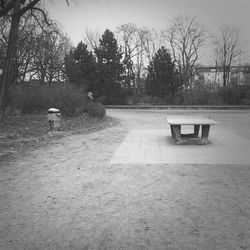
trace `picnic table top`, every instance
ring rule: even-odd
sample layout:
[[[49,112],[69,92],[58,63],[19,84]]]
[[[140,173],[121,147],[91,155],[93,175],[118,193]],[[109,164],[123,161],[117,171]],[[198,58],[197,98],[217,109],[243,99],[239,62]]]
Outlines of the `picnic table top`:
[[[204,117],[192,116],[183,116],[177,115],[179,116],[169,116],[166,118],[167,122],[171,125],[213,125],[217,123],[217,122],[209,118]]]

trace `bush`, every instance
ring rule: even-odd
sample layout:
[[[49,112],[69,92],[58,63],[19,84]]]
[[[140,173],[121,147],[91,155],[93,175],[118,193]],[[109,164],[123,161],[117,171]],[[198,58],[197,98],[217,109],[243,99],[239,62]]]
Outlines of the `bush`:
[[[241,104],[246,105],[250,105],[250,85],[242,85],[244,86],[239,86],[241,95]]]
[[[208,87],[204,85],[199,85],[201,86],[197,86],[192,89],[189,89],[185,90],[181,93],[181,97],[178,98],[182,101],[182,104],[191,105],[203,105],[208,103],[209,96],[211,91]]]
[[[143,102],[146,104],[150,104],[151,102],[152,97],[147,95],[143,95]]]
[[[241,100],[241,104],[246,105],[250,105],[250,98],[244,98]]]
[[[100,103],[104,105],[108,103],[108,97],[106,96],[101,96],[97,98],[96,101],[96,102]]]
[[[179,93],[175,102],[179,104],[196,105],[206,105],[204,104],[213,105],[235,105],[244,104],[246,105],[250,103],[250,86],[232,86],[222,87],[216,90],[212,86],[199,84],[192,89],[185,90]]]
[[[82,90],[73,86],[67,86],[67,87],[59,89],[55,96],[55,103],[54,105],[59,108],[61,113],[67,116],[68,116],[72,117],[80,114],[84,112],[87,105],[87,100],[85,92]]]
[[[52,102],[52,98],[53,99],[51,94],[49,94],[48,89],[45,89],[40,87],[18,86],[11,90],[10,95],[10,104],[11,108],[16,109],[21,111],[21,113],[26,113],[43,112],[49,107]]]
[[[241,95],[240,91],[238,87],[223,87],[218,90],[218,93],[221,97],[223,101],[223,104],[227,104],[231,105],[236,104],[240,104],[241,102]]]
[[[144,103],[143,98],[143,96],[138,94],[136,95],[131,94],[130,96],[127,96],[126,100],[126,104],[131,105],[143,104]]]
[[[81,113],[84,112],[84,108],[87,104],[87,100],[86,95],[84,91],[73,86],[64,85],[58,86],[18,86],[11,90],[10,94],[11,96],[10,107],[21,111],[21,113],[47,112],[48,109],[52,107],[58,108],[63,115],[72,117]]]
[[[211,92],[209,95],[207,102],[208,105],[223,105],[223,101],[222,97],[217,93],[219,92],[213,91],[215,92]]]
[[[93,117],[97,117],[101,119],[105,116],[106,112],[105,107],[100,103],[96,102],[92,102],[88,104],[88,111],[89,115]]]

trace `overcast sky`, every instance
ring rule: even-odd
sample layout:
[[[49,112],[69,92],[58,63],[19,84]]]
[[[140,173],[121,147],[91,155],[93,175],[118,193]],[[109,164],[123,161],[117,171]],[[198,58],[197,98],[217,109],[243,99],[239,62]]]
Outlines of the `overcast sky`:
[[[134,23],[139,27],[145,26],[150,28],[154,28],[160,30],[168,27],[169,21],[179,14],[186,14],[197,17],[197,20],[213,33],[217,33],[221,24],[231,24],[239,27],[241,31],[243,41],[245,45],[246,54],[242,56],[242,62],[250,62],[250,0],[69,0],[70,6],[66,5],[66,0],[53,0],[46,3],[46,7],[48,10],[51,18],[56,20],[63,26],[65,31],[71,39],[74,46],[83,39],[83,35],[87,30],[98,30],[101,35],[107,28],[114,32],[117,26],[130,22]],[[212,50],[206,49],[202,51],[202,58],[201,63],[206,64],[213,64]]]

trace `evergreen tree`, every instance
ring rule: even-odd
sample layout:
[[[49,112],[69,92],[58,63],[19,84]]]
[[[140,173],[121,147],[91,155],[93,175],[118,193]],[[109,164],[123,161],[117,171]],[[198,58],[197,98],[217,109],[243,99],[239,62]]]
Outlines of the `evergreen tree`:
[[[174,95],[178,87],[178,82],[174,62],[172,61],[170,53],[163,47],[161,47],[156,53],[152,60],[149,64],[148,68],[148,72],[146,80],[146,91],[148,95],[159,97],[165,102],[173,101]]]
[[[78,44],[76,48],[72,49],[69,53],[65,58],[65,67],[66,71],[69,81],[78,86],[83,86],[90,90],[92,87],[93,89],[93,84],[95,81],[96,67],[96,63],[94,55],[87,49],[87,45],[81,42]]]
[[[95,53],[97,57],[98,79],[96,89],[98,89],[97,95],[101,96],[106,96],[108,104],[115,104],[122,103],[122,99],[123,97],[121,85],[122,77],[124,73],[124,69],[123,65],[121,61],[122,57],[122,53],[120,48],[118,46],[117,41],[114,36],[114,35],[111,31],[107,29],[102,36],[99,46],[95,49]]]

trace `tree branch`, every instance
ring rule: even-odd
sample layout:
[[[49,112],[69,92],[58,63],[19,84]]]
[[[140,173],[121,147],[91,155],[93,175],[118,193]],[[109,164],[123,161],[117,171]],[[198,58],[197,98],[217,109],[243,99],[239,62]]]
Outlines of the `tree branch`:
[[[21,16],[22,15],[27,11],[31,9],[40,1],[42,0],[34,0],[28,4],[20,10],[17,14]]]
[[[32,10],[36,10],[42,13],[44,20],[49,27],[52,23],[52,21],[50,24],[47,18],[47,16],[45,12],[43,12],[45,11],[37,7],[32,7],[31,11]],[[37,21],[40,26],[41,26],[39,21],[35,15],[34,16],[32,12],[32,15]]]
[[[1,2],[1,5],[2,9],[0,9],[0,17],[4,16],[5,15],[12,9],[13,9],[16,3],[16,1],[14,0],[9,1],[6,5],[4,5],[2,0]],[[2,6],[3,4],[3,8]]]

